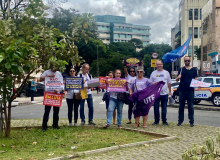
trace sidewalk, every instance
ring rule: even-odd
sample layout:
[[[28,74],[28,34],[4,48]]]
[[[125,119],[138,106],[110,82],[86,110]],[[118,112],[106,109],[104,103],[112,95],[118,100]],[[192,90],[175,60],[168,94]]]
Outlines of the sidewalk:
[[[176,123],[169,122],[169,126],[161,125],[154,126],[150,124],[154,121],[152,121],[147,121],[147,128],[140,127],[135,129],[147,131],[156,133],[160,134],[164,134],[172,136],[176,136],[179,138],[176,140],[170,141],[157,143],[146,146],[134,147],[121,149],[113,151],[102,153],[104,154],[96,154],[79,158],[79,159],[94,160],[107,160],[105,159],[112,160],[123,160],[127,159],[150,160],[169,160],[167,159],[176,160],[181,160],[181,157],[187,148],[191,147],[195,143],[199,145],[204,145],[205,139],[209,136],[215,139],[220,129],[219,127],[215,127],[195,125],[194,127],[189,127],[189,124],[184,124],[181,126],[176,126]],[[41,126],[42,121],[43,120],[39,119],[27,120],[12,120],[12,127],[27,126]],[[60,119],[59,124],[62,130],[62,125],[68,125],[68,119]],[[126,125],[126,120],[122,120],[122,126],[126,128],[134,128],[134,124],[130,125]],[[99,126],[103,126],[106,120],[93,120]],[[49,125],[53,124],[52,123],[52,119],[49,119]]]
[[[204,101],[197,105],[194,105],[194,109],[197,110],[215,111],[220,111],[220,107],[217,107],[208,102]],[[24,97],[26,98],[18,97],[15,99],[19,101],[19,106],[26,105],[32,104],[31,103],[30,97]],[[36,103],[40,103],[43,102],[43,97],[34,97],[34,99]],[[179,108],[179,104],[176,104],[172,105],[168,105],[168,107],[177,108]],[[186,109],[187,107],[187,103],[185,107]]]

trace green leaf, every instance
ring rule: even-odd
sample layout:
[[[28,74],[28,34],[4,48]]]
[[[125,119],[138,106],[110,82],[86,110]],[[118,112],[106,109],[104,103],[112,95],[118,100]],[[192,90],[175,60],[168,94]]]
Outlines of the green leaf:
[[[11,67],[11,65],[7,63],[6,62],[5,67],[8,69],[12,68]]]
[[[18,68],[19,72],[21,72],[22,74],[23,70],[23,69],[20,65]]]

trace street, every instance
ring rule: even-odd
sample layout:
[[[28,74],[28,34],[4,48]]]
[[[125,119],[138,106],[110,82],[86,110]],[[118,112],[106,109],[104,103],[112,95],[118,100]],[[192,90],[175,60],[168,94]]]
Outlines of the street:
[[[13,107],[12,110],[12,119],[38,119],[43,117],[44,109],[44,107],[41,102],[37,104],[34,104],[21,106]],[[220,112],[218,111],[195,110],[195,124],[213,126],[220,127]],[[95,94],[97,93],[93,92],[94,112],[94,119],[105,119],[106,117],[106,109],[105,104],[106,103],[102,102],[102,97],[103,93]],[[178,108],[174,108],[168,107],[167,110],[167,116],[168,122],[176,122],[177,124],[178,118]],[[59,113],[60,118],[67,118],[67,106],[66,101],[64,98],[63,101],[60,111],[60,115]],[[124,104],[123,109],[123,119],[127,119],[128,106]],[[149,113],[149,120],[153,120],[154,116],[153,107],[152,107]],[[185,123],[189,123],[188,116],[188,112],[186,108],[185,110]],[[85,115],[87,119],[88,117],[88,108],[86,103],[85,108]],[[52,118],[52,110],[50,113],[50,118]],[[80,119],[79,118],[78,123],[79,124],[80,123]],[[204,103],[200,105],[204,106]],[[209,104],[210,103],[206,103],[205,105]]]

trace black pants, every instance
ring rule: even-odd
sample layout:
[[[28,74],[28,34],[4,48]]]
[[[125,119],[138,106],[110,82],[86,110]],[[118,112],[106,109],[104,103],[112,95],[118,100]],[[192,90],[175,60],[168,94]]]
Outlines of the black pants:
[[[129,105],[128,112],[128,119],[131,120],[132,118],[132,109],[134,105],[134,103],[129,100],[129,102],[128,107]]]
[[[81,101],[82,100],[72,99],[66,99],[68,107],[68,117],[69,123],[72,123],[72,117],[73,107],[74,109],[74,123],[77,123],[78,115],[78,111],[79,105]]]
[[[30,90],[31,101],[34,101],[34,96],[35,90]]]
[[[51,109],[51,106],[45,106],[45,112],[44,113],[42,126],[45,130],[47,127],[47,123],[49,118],[49,114]],[[56,127],[58,127],[59,115],[59,113],[60,107],[53,107],[53,125],[51,126]]]

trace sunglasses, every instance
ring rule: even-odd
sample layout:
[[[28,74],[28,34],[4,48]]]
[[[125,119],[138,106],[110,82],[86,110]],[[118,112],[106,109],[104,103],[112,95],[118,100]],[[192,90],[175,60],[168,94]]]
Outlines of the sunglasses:
[[[185,60],[185,62],[190,62],[190,60]]]
[[[70,70],[70,72],[76,72],[74,70]]]
[[[134,72],[133,73],[136,71],[130,71],[130,73]]]
[[[143,71],[137,71],[137,73],[143,73]]]

